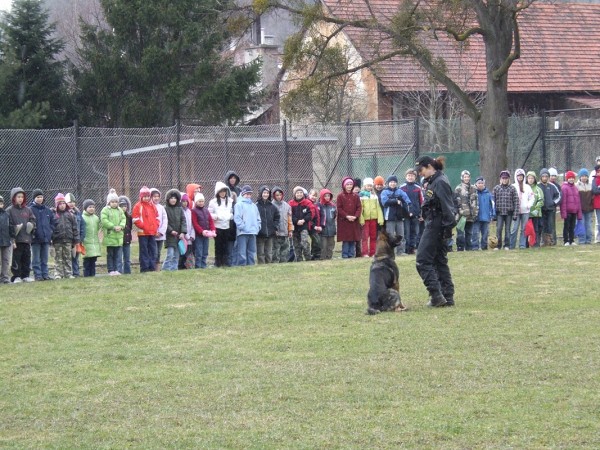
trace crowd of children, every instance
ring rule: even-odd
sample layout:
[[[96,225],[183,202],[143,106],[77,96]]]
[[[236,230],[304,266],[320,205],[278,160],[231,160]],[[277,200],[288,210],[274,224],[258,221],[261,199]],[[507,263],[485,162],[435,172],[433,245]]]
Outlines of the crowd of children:
[[[131,245],[134,232],[138,235],[140,272],[206,268],[210,241],[214,239],[214,266],[221,267],[332,259],[336,241],[341,243],[341,258],[373,257],[378,229],[385,229],[389,235],[404,237],[403,244],[396,249],[399,255],[415,254],[422,231],[421,207],[428,188],[418,183],[416,170],[408,169],[401,184],[396,176],[356,179],[345,177],[336,200],[330,189],[308,190],[300,186],[294,187],[288,202],[281,187],[261,185],[256,196],[249,185],[239,186],[241,178],[234,172],[228,172],[224,182],[216,182],[213,196],[207,203],[200,184],[189,184],[184,194],[173,188],[166,193],[164,206],[160,190],[141,187],[136,204],[111,189],[98,216],[94,200],[84,199],[81,212],[72,193],[55,195],[53,208],[46,206],[44,193],[38,189],[32,191],[32,201],[28,203],[25,191],[20,188],[12,189],[8,208],[0,196],[0,283],[16,283],[96,275],[96,261],[105,250],[107,273],[114,276],[131,273]],[[593,239],[592,217],[595,211],[597,228],[595,242],[600,242],[600,156],[592,174],[585,168],[578,172],[567,171],[560,186],[556,169],[543,169],[538,173],[516,169],[513,184],[508,170],[501,171],[497,185],[490,192],[483,177],[478,177],[472,185],[470,171],[464,170],[454,193],[458,218],[456,249],[460,250],[488,250],[490,223],[496,221],[496,248],[510,249],[556,245],[556,212],[560,211],[564,223],[563,240],[565,246],[581,244],[591,244]],[[54,274],[49,273],[50,246],[54,247]],[[162,247],[166,247],[166,256],[161,264]],[[79,271],[83,258],[83,274]]]

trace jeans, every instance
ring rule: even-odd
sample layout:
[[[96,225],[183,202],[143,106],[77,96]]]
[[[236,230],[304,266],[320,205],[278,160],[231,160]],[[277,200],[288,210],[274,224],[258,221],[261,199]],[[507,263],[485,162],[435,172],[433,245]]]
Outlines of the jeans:
[[[236,266],[237,264],[237,240],[233,240],[235,241],[228,241],[227,245],[228,251],[228,255],[227,264],[229,267]]]
[[[84,273],[84,277],[94,277],[96,274],[96,263],[97,257],[91,257],[87,258],[83,258]]]
[[[10,277],[9,270],[11,266],[13,249],[12,248],[12,244],[4,247],[0,247],[0,283],[7,283],[10,281]]]
[[[517,219],[513,223],[511,228],[510,239],[510,248],[513,249],[516,247],[517,235],[520,227],[519,248],[523,249],[526,248],[526,238],[524,230],[529,218],[529,213],[522,213],[517,215]]]
[[[418,243],[419,228],[420,228],[418,217],[413,216],[404,220],[404,235],[406,239],[406,249],[407,253],[414,253],[412,252],[417,249]]]
[[[497,232],[498,248],[510,248],[510,234],[512,218],[513,216],[511,211],[507,214],[501,215],[497,215]],[[505,235],[504,242],[503,244],[502,233],[504,227]]]
[[[156,242],[154,236],[147,236],[139,236],[138,240],[139,244],[139,252],[140,272],[142,273],[156,270],[155,269],[156,253]]]
[[[80,276],[80,262],[79,257],[80,259],[80,253],[76,253],[75,257],[72,257],[71,261],[72,267],[72,272],[73,276],[78,277]]]
[[[196,236],[194,243],[195,268],[207,268],[207,260],[209,245],[209,238],[202,236]]]
[[[457,230],[457,240],[456,238],[457,246],[457,251],[472,250],[472,243],[473,237],[472,239],[473,222],[466,221],[463,231]]]
[[[122,247],[116,247],[108,246],[107,249],[107,270],[109,273],[113,272],[118,271],[120,272],[119,268],[119,264],[122,260]]]
[[[122,246],[122,259],[119,261],[117,271],[123,274],[131,274],[131,257],[130,259],[131,252],[131,248],[130,243]]]
[[[591,244],[592,242],[592,219],[593,211],[589,211],[591,212],[583,212],[583,221],[585,229],[585,236],[583,239],[579,237],[579,244]]]
[[[596,225],[596,237],[595,241],[596,243],[600,243],[600,209],[595,209]]]
[[[48,262],[49,250],[50,244],[46,243],[37,243],[31,245],[32,261],[32,267],[34,274],[35,280],[49,279]]]
[[[390,237],[400,236],[400,237],[404,238],[404,222],[401,220],[390,220],[386,222],[385,227],[386,231]],[[403,238],[401,244],[396,247],[396,254],[399,255],[405,253],[405,241]]]
[[[489,227],[489,222],[477,221],[473,223],[472,236],[472,242],[471,247],[473,250],[477,250],[481,249],[486,251],[488,247]]]
[[[542,233],[544,234],[553,236],[555,233],[555,217],[556,215],[555,210],[542,210]],[[556,241],[553,237],[552,243],[555,245]]]
[[[355,255],[355,242],[353,241],[343,241],[342,244],[342,258],[353,258]]]
[[[251,265],[255,265],[256,255],[256,235],[248,234],[239,234],[236,239],[237,245],[237,265],[242,266]]]
[[[179,251],[178,247],[173,247],[169,246],[167,249],[167,255],[164,261],[162,266],[162,270],[167,271],[174,271],[178,270],[179,256]]]
[[[156,240],[156,250],[155,261],[153,261],[157,264],[160,263],[161,253],[165,240]]]

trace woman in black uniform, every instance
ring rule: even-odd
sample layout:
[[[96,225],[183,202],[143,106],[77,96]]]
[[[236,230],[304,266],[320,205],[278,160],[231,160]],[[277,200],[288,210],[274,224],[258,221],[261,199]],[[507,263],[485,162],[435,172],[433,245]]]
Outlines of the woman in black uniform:
[[[423,177],[428,186],[424,194],[424,202],[422,206],[422,211],[425,227],[417,249],[416,267],[430,295],[430,300],[427,306],[433,307],[454,306],[454,286],[448,264],[446,241],[452,236],[452,230],[456,224],[455,215],[456,211],[453,199],[453,193],[447,177],[442,171],[445,161],[444,157],[433,158],[429,156],[421,156],[416,162],[416,168],[419,175]]]

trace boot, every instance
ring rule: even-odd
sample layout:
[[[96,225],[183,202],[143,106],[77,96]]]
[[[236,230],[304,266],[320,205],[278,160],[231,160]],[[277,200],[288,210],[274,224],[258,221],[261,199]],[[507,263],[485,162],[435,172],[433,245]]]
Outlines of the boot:
[[[447,300],[446,299],[441,292],[437,291],[439,292],[430,293],[430,299],[426,306],[429,307],[441,307],[446,305],[447,304]]]
[[[445,295],[446,302],[447,303],[442,306],[446,307],[451,307],[455,306],[453,295]]]
[[[548,233],[544,233],[543,236],[543,246],[552,246],[553,244],[553,238],[552,234]]]
[[[157,263],[155,263],[155,272],[157,272],[161,271],[161,263],[159,262]]]

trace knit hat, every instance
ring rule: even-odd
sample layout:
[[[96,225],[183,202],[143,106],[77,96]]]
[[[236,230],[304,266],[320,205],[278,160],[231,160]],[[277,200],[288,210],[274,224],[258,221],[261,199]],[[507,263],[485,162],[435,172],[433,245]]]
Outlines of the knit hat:
[[[204,201],[205,199],[204,195],[201,193],[196,193],[194,199],[194,201],[195,203],[199,201]]]
[[[507,170],[502,170],[500,174],[500,178],[510,178],[510,172]]]
[[[296,193],[298,191],[303,191],[303,188],[300,186],[295,186],[292,191],[294,197]]]
[[[410,168],[406,170],[405,175],[405,176],[411,174],[415,175],[416,177],[417,173],[416,170],[414,168]]]
[[[545,176],[543,175],[549,176],[550,174],[549,175],[549,170],[546,168],[542,168],[540,172],[540,177]]]
[[[188,206],[190,202],[189,201],[189,197],[187,193],[183,193],[181,197],[181,202],[185,202],[184,201],[188,203]]]
[[[151,196],[151,192],[149,188],[146,186],[144,186],[140,189],[139,194],[139,198],[141,199],[144,197],[149,196],[147,197]]]
[[[107,206],[110,202],[114,201],[118,202],[119,198],[117,194],[115,189],[110,189],[108,196],[107,194],[106,202]]]
[[[371,178],[368,177],[364,179],[362,185],[363,183],[363,186],[369,185],[373,186],[374,184],[374,180]]]
[[[552,176],[558,176],[558,173],[556,168],[552,167],[548,169],[549,175]]]
[[[361,187],[362,180],[359,178],[354,178],[354,187],[362,188]]]
[[[85,211],[90,206],[95,206],[95,204],[94,200],[90,199],[87,199],[83,201],[83,210]]]
[[[465,175],[469,175],[469,176],[471,175],[469,171],[467,170],[463,170],[461,173],[461,180]]]
[[[346,185],[350,184],[354,185],[355,184],[354,179],[351,178],[351,177],[347,177],[342,180],[342,184],[345,188]]]
[[[72,193],[68,193],[65,195],[65,199],[66,203],[71,203],[71,202],[75,203],[76,201],[76,199]]]
[[[376,176],[374,180],[374,184],[377,185],[384,185],[385,183],[385,181],[383,177],[381,176]]]
[[[40,189],[34,189],[32,193],[32,198],[34,201],[36,197],[40,196],[44,196],[44,192]]]
[[[583,168],[579,171],[578,175],[581,179],[582,176],[588,176],[589,178],[589,171],[587,169]]]
[[[572,178],[574,179],[578,176],[577,175],[574,171],[567,171],[565,175],[565,179],[568,180]]]
[[[55,206],[57,206],[62,202],[66,203],[65,197],[62,193],[58,193],[55,197],[54,202],[55,200]]]
[[[390,175],[387,180],[388,185],[391,181],[398,183],[398,179],[397,176],[393,175]]]
[[[241,191],[240,195],[243,196],[247,194],[251,194],[253,192],[251,186],[247,185],[244,185],[241,190]]]
[[[481,181],[485,183],[485,181],[483,177],[482,176],[478,176],[475,181],[475,185],[476,184]]]

